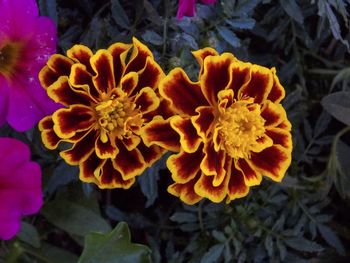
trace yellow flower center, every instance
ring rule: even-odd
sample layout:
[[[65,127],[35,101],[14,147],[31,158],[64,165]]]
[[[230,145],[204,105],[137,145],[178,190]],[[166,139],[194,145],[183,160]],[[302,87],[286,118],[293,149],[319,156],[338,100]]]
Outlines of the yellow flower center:
[[[132,133],[133,126],[140,127],[142,123],[142,117],[135,108],[136,107],[125,98],[127,97],[118,98],[114,98],[112,95],[111,99],[104,101],[100,102],[95,108],[98,118],[98,123],[100,127],[100,138],[103,143],[106,143],[108,140],[108,135],[112,135],[121,139],[123,137],[130,137]]]
[[[241,158],[250,158],[251,151],[255,149],[258,144],[257,140],[263,136],[265,132],[264,124],[265,122],[261,115],[260,106],[248,99],[234,102],[231,106],[225,109],[219,116],[218,134],[222,142],[222,146],[231,157],[236,159]]]
[[[1,74],[8,78],[11,77],[12,74],[17,63],[20,53],[21,49],[21,45],[18,43],[13,42],[9,42],[0,47],[0,74]]]

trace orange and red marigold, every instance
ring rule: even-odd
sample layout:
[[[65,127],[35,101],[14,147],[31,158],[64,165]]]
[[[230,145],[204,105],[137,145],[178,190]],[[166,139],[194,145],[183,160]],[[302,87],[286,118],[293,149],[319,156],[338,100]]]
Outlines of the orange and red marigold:
[[[141,141],[140,134],[143,126],[152,120],[162,104],[157,93],[158,82],[164,77],[163,71],[155,61],[151,52],[147,47],[134,38],[132,44],[115,43],[107,49],[98,50],[94,55],[88,47],[81,45],[76,45],[67,51],[67,56],[56,54],[51,57],[39,75],[42,86],[46,89],[50,98],[64,106],[40,121],[39,127],[45,146],[50,149],[56,149],[62,143],[65,148],[60,153],[61,157],[70,165],[79,165],[80,171],[80,177],[82,181],[95,183],[101,188],[129,188],[134,182],[136,176],[142,173],[145,169],[153,164],[164,153],[163,149],[156,145],[148,147]]]
[[[218,54],[214,49],[207,48],[192,52],[201,67],[197,82],[192,82],[181,68],[174,69],[159,84],[160,95],[168,101],[175,115],[169,118],[157,117],[145,126],[141,136],[147,146],[157,145],[178,153],[169,157],[167,165],[175,182],[169,186],[168,191],[188,204],[193,204],[206,197],[214,202],[220,202],[226,198],[226,202],[247,195],[249,187],[260,184],[263,175],[268,177],[277,182],[281,181],[291,161],[292,142],[291,137],[291,125],[287,118],[286,113],[280,102],[285,97],[285,92],[278,79],[274,68],[270,69],[257,65],[240,61],[229,53]]]

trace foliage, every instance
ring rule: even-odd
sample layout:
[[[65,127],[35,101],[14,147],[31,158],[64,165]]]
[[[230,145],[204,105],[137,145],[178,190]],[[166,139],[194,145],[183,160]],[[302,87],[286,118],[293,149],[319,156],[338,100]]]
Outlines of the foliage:
[[[348,158],[350,154],[349,119],[350,104],[349,33],[349,1],[343,0],[219,0],[212,6],[197,4],[197,16],[176,21],[177,0],[111,0],[98,1],[38,0],[41,14],[52,17],[57,23],[59,31],[59,52],[63,53],[74,44],[82,43],[94,49],[104,48],[116,41],[130,42],[132,36],[136,36],[148,45],[166,72],[177,66],[182,66],[191,78],[195,79],[196,65],[190,51],[209,45],[219,50],[233,52],[238,58],[270,67],[274,66],[287,94],[283,102],[293,126],[293,162],[283,182],[278,184],[267,181],[258,187],[252,188],[248,197],[225,204],[215,204],[204,200],[194,206],[186,206],[165,191],[171,180],[163,159],[147,170],[130,190],[101,190],[78,181],[76,168],[66,165],[56,152],[48,151],[42,146],[37,128],[25,133],[17,133],[6,126],[0,129],[0,135],[18,138],[32,147],[33,159],[42,165],[45,205],[38,215],[24,219],[21,231],[15,239],[1,243],[0,261],[13,262],[112,262],[111,257],[118,257],[124,252],[126,262],[308,262],[328,262],[349,257],[350,232],[349,223],[350,171]],[[105,257],[106,261],[101,261],[98,255]]]

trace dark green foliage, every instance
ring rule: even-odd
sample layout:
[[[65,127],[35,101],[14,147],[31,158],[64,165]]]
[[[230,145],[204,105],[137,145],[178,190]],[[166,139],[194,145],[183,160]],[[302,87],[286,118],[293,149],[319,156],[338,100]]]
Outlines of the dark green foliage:
[[[240,59],[276,68],[281,82],[286,89],[286,97],[283,102],[293,126],[293,162],[282,183],[278,184],[265,179],[260,186],[252,187],[248,196],[228,204],[214,204],[204,200],[193,206],[186,206],[165,191],[172,180],[165,166],[166,156],[146,171],[129,190],[101,190],[78,181],[78,169],[64,163],[55,152],[48,151],[41,145],[38,129],[19,134],[6,126],[0,128],[1,136],[15,137],[30,145],[34,159],[42,165],[45,205],[38,215],[24,218],[21,231],[13,241],[1,242],[0,262],[162,262],[332,262],[343,261],[349,256],[350,234],[349,220],[350,174],[350,114],[349,1],[343,0],[219,0],[212,6],[197,4],[197,17],[176,21],[177,0],[76,0],[38,0],[41,14],[49,16],[57,22],[59,33],[59,52],[64,53],[74,44],[83,43],[95,51],[118,41],[130,42],[133,35],[148,45],[166,73],[176,66],[182,66],[194,81],[199,69],[190,51],[207,46],[215,47],[219,52],[232,52]]]

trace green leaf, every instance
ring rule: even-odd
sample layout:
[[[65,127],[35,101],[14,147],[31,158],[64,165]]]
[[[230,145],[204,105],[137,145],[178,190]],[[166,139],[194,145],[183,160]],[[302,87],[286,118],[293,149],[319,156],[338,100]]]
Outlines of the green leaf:
[[[225,246],[224,244],[217,244],[213,246],[209,249],[209,251],[204,254],[200,262],[201,263],[213,263],[218,262],[218,260],[222,253]]]
[[[40,242],[40,238],[37,230],[33,225],[25,222],[22,222],[21,225],[21,229],[17,236],[20,240],[36,248],[38,248],[41,246]]]
[[[302,237],[291,237],[293,238],[288,238],[284,239],[285,244],[290,247],[298,251],[305,252],[318,252],[323,250],[322,246],[321,246],[317,243],[306,239]]]
[[[83,206],[77,204],[66,200],[55,200],[48,203],[42,208],[42,213],[51,223],[60,228],[71,234],[79,236],[84,236],[91,232],[107,232],[111,229],[109,224],[98,214],[88,209]]]
[[[226,19],[225,22],[231,26],[235,28],[242,29],[252,29],[255,25],[256,21],[252,18],[239,18],[235,19]]]
[[[78,263],[114,263],[116,262],[121,263],[142,263],[151,262],[150,254],[151,252],[149,248],[143,245],[131,243],[130,238],[130,232],[128,227],[125,222],[121,222],[110,232],[105,234],[95,233],[91,233],[86,236],[84,249],[79,259]]]
[[[163,40],[161,36],[155,32],[154,31],[146,30],[142,35],[142,39],[147,42],[158,46],[163,44]]]
[[[169,218],[173,221],[179,223],[196,222],[198,219],[196,215],[192,213],[186,212],[176,212]]]
[[[242,16],[242,14],[246,14],[253,10],[258,4],[261,0],[241,0],[238,5],[235,9],[234,11],[234,15],[238,16]]]
[[[229,44],[234,47],[239,47],[240,45],[240,41],[235,34],[235,33],[225,27],[221,26],[218,26],[217,29],[218,32],[223,39]]]
[[[125,29],[129,29],[130,27],[130,22],[126,13],[120,3],[119,0],[112,0],[111,3],[111,11],[112,17],[116,23],[118,25]]]
[[[64,262],[65,263],[76,263],[78,259],[78,257],[74,254],[68,251],[55,246],[51,245],[47,243],[43,243],[42,247],[39,249],[26,249],[26,251],[31,252],[30,254],[34,255],[43,260],[43,262],[60,263]]]
[[[338,92],[336,92],[328,95],[323,98],[321,102],[321,103],[325,110],[338,120],[346,124],[346,125],[350,125],[350,92],[342,91]]]
[[[318,224],[317,226],[318,230],[324,239],[328,244],[336,249],[338,253],[344,256],[345,256],[345,249],[340,240],[337,236],[333,231],[332,229],[327,226],[322,224]]]
[[[300,8],[297,4],[295,0],[280,0],[281,5],[282,7],[288,15],[300,24],[302,25],[303,23],[304,18],[302,12]]]

